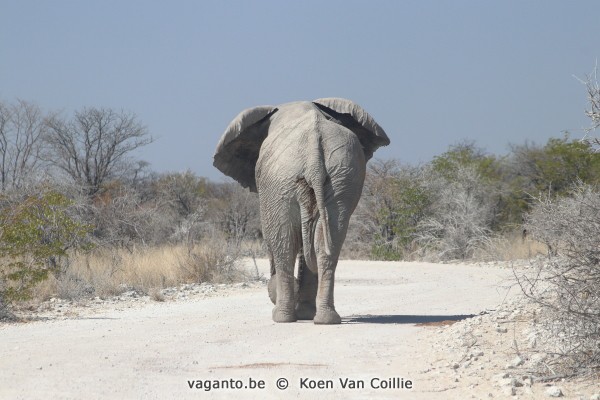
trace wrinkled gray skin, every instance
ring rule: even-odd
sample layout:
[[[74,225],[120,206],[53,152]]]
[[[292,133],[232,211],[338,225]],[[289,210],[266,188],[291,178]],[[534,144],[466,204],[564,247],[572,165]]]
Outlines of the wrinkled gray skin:
[[[334,306],[334,275],[341,248],[346,236],[349,220],[360,198],[365,175],[366,163],[378,147],[390,144],[387,135],[368,113],[350,100],[329,98],[306,102],[294,102],[275,107],[263,106],[245,110],[230,124],[220,141],[214,159],[214,165],[252,191],[258,191],[263,235],[271,262],[271,278],[268,285],[270,298],[275,304],[272,317],[275,322],[293,322],[299,319],[313,319],[315,324],[337,324],[342,321]],[[299,259],[297,282],[294,276],[295,257]]]

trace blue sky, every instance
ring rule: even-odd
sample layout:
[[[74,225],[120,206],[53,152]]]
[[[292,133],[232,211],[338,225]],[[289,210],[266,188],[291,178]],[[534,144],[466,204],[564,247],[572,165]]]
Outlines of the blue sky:
[[[192,171],[218,181],[223,177],[212,165],[212,155],[218,139],[230,121],[245,107],[324,97],[346,97],[362,105],[386,131],[393,144],[375,153],[378,158],[395,158],[410,164],[425,162],[463,139],[471,139],[491,153],[506,154],[509,143],[544,142],[550,137],[560,137],[565,129],[578,138],[589,124],[584,115],[586,88],[573,77],[591,73],[600,54],[600,1],[336,1],[314,0],[292,1],[164,1],[0,0],[0,100],[10,102],[18,98],[38,103],[44,110],[62,110],[66,115],[85,106],[107,107],[134,112],[157,141],[137,153],[157,171]]]

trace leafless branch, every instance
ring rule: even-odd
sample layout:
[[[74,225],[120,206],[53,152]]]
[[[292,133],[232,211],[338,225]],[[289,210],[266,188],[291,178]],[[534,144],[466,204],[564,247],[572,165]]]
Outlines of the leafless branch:
[[[138,122],[134,114],[123,112],[116,112],[110,109],[87,108],[75,113],[73,120],[67,121],[56,115],[47,120],[48,133],[45,138],[50,151],[46,154],[46,158],[50,163],[69,176],[76,182],[86,187],[90,196],[95,195],[108,180],[123,175],[121,169],[130,153],[135,150],[152,142],[145,127]]]

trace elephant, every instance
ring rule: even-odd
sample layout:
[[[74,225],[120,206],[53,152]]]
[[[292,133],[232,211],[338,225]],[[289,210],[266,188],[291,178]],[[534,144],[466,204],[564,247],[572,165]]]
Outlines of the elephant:
[[[219,142],[213,160],[213,165],[251,191],[258,193],[263,237],[270,261],[271,275],[268,285],[269,294],[275,306],[272,313],[274,322],[292,322],[312,319],[315,324],[340,324],[341,319],[334,306],[334,277],[340,251],[346,236],[349,220],[359,201],[364,183],[367,162],[378,148],[389,144],[390,140],[384,131],[366,111],[350,100],[339,98],[323,98],[312,101],[298,101],[275,106],[260,106],[244,110],[228,125]],[[298,258],[298,279],[294,275],[296,258]]]

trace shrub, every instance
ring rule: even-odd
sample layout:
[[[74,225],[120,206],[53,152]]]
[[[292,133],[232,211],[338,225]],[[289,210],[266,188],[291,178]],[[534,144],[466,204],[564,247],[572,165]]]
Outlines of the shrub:
[[[232,282],[241,275],[238,266],[239,252],[239,248],[232,243],[216,236],[203,240],[199,244],[188,247],[187,257],[184,258],[180,265],[186,279],[197,283],[208,282]]]
[[[9,302],[28,299],[34,286],[48,277],[49,272],[59,272],[63,259],[67,257],[69,249],[84,247],[83,240],[89,231],[89,227],[74,220],[68,213],[71,202],[64,196],[51,190],[37,195],[29,195],[16,199],[10,199],[5,195],[0,198],[2,205],[0,212],[0,302]]]
[[[351,219],[345,246],[345,254],[382,260],[397,260],[406,257],[412,250],[412,245],[418,223],[424,216],[429,203],[429,195],[423,183],[422,168],[403,166],[394,160],[385,161],[375,160],[369,164],[362,196],[357,208]]]
[[[539,198],[535,207],[527,217],[526,227],[535,238],[548,246],[548,257],[542,262],[536,262],[534,271],[518,278],[525,294],[543,307],[542,329],[549,333],[550,339],[548,352],[556,356],[554,369],[563,368],[572,373],[582,373],[600,365],[600,287],[600,193],[590,186],[579,184],[573,190],[570,197],[553,199]]]
[[[420,221],[418,228],[418,241],[423,247],[423,251],[426,255],[435,259],[445,260],[470,258],[476,250],[484,247],[489,240],[491,235],[490,227],[493,216],[493,200],[491,191],[482,181],[479,174],[473,167],[457,166],[451,179],[432,170],[431,177],[427,180],[428,190],[433,196],[428,215]]]

